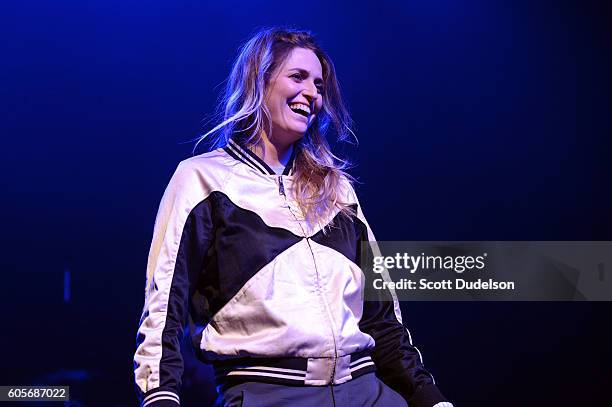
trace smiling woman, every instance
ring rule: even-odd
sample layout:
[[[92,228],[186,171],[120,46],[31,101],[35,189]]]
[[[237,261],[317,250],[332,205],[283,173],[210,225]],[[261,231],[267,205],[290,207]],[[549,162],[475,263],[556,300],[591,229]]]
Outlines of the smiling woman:
[[[302,138],[315,119],[323,104],[322,83],[322,66],[314,52],[306,48],[293,48],[286,59],[273,75],[270,81],[265,103],[270,113],[270,118],[272,125],[270,129],[270,134],[262,133],[262,139],[276,147],[288,149],[297,141]]]
[[[296,161],[292,172],[294,184],[294,196],[301,211],[310,222],[324,222],[325,214],[338,206],[343,214],[351,215],[350,207],[342,204],[342,197],[338,195],[340,183],[351,178],[344,171],[350,163],[333,155],[326,138],[329,129],[333,131],[338,140],[345,140],[353,135],[351,118],[341,96],[333,62],[308,32],[292,30],[270,29],[258,32],[242,46],[232,68],[220,106],[222,113],[219,124],[203,136],[200,140],[216,135],[213,147],[224,147],[232,140],[253,152],[276,171],[285,167],[293,156]],[[304,105],[302,110],[297,104]]]
[[[134,360],[136,384],[143,406],[179,406],[183,367],[179,344],[187,321],[195,352],[203,362],[214,365],[219,393],[216,406],[407,406],[450,406],[435,385],[401,319],[400,307],[391,290],[380,290],[380,299],[363,301],[364,274],[361,265],[362,243],[375,241],[345,170],[347,163],[333,154],[325,137],[330,129],[341,140],[351,134],[351,120],[341,98],[333,64],[308,32],[275,28],[257,32],[241,49],[232,69],[223,99],[223,118],[205,137],[215,137],[213,151],[181,161],[161,200],[148,260],[145,299]]]

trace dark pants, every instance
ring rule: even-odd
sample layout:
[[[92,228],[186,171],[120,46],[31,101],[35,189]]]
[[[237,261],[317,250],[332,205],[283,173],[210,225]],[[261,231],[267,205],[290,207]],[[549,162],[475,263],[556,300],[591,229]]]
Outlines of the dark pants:
[[[214,406],[218,407],[335,407],[408,407],[406,401],[397,393],[379,380],[374,373],[369,373],[342,384],[331,386],[306,386],[300,387],[274,384],[251,382],[236,385],[224,391],[218,398]]]

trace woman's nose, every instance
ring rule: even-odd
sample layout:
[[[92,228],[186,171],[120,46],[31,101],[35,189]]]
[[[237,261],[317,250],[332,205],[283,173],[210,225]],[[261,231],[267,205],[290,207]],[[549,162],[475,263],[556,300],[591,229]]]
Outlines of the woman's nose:
[[[309,102],[311,102],[316,99],[317,95],[317,90],[315,85],[310,86],[306,85],[302,92],[303,96],[307,98]]]

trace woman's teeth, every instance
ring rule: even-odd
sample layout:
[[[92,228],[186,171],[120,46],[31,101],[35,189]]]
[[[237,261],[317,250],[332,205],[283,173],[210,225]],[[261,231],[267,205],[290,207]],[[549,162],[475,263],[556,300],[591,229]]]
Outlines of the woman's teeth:
[[[308,105],[301,103],[290,103],[289,106],[292,111],[296,113],[307,117],[308,116],[310,115],[310,108]]]

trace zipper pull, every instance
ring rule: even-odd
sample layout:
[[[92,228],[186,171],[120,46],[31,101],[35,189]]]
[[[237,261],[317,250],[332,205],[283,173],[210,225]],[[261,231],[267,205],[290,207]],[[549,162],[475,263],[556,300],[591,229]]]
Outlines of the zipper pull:
[[[284,186],[282,178],[282,176],[278,176],[279,186],[279,194],[286,197],[285,192]]]

